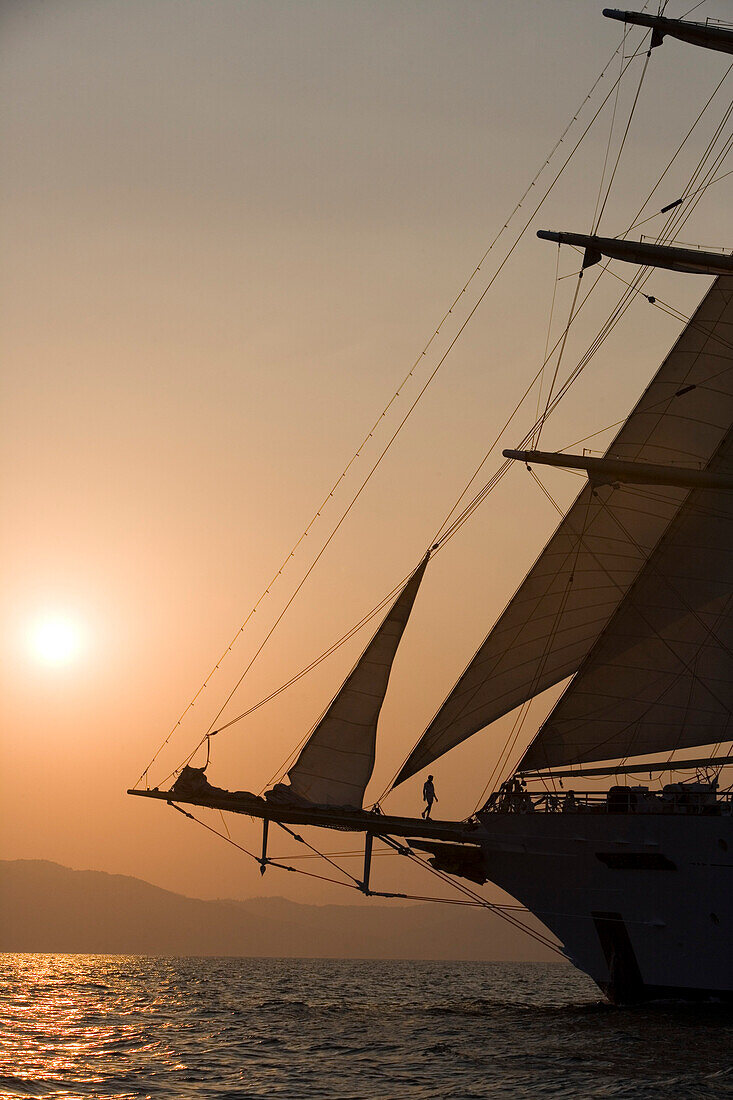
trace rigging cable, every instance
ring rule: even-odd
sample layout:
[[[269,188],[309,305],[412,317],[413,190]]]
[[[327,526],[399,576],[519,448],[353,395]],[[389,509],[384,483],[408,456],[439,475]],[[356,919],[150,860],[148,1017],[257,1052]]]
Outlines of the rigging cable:
[[[382,841],[434,875],[445,884],[467,897],[476,905],[495,914],[518,930],[523,932],[560,956],[565,957],[564,952],[550,939],[540,932],[525,925],[514,915],[515,907],[502,906],[489,901],[463,884],[454,881],[443,872],[438,871],[403,845],[398,845],[389,838],[379,836]],[[361,884],[344,870],[336,868],[353,881],[347,882],[307,871],[268,858],[267,865],[345,888],[363,892]],[[260,865],[261,859],[231,838],[225,835],[173,802],[168,802],[170,806],[182,815],[231,845]],[[380,893],[375,891],[374,896],[406,898],[409,895]],[[292,832],[294,838],[304,843],[319,855],[323,855]],[[445,903],[451,903],[451,899],[439,899]],[[525,908],[518,911],[526,912]]]
[[[565,959],[565,954],[553,940],[543,934],[529,928],[516,918],[501,910],[465,884],[454,880],[445,872],[439,870],[415,854],[411,849],[407,848],[399,853],[414,863],[422,867],[441,881],[465,896],[500,916],[515,927],[529,935],[548,949],[553,951]],[[382,836],[381,840],[401,850],[404,846],[398,845],[389,838]]]
[[[553,409],[581,372],[626,311],[632,299],[632,292],[637,293],[651,275],[653,269],[642,267],[628,291],[623,294],[609,318],[592,344],[577,366],[566,381],[552,404]],[[482,501],[491,489],[495,486],[506,471],[512,464],[511,460],[507,460],[490,480],[487,487],[479,493],[454,523],[442,540],[438,541],[438,548],[447,537],[451,537]],[[690,215],[691,211],[688,207],[686,211],[673,211],[667,220],[666,227],[660,234],[660,240],[667,233],[680,224],[680,218],[685,222]],[[733,104],[731,104],[716,132],[716,137],[709,142],[708,147],[696,171],[693,176],[693,180],[699,177],[701,167],[709,155],[715,140],[721,131],[723,124],[733,108]],[[398,770],[385,791],[389,791],[400,769]],[[533,436],[531,431],[525,438],[520,448]],[[727,154],[727,147],[717,158]],[[717,163],[713,168],[717,170]],[[549,414],[547,409],[545,415]],[[409,753],[405,759],[409,758]],[[386,796],[386,792],[382,797]]]
[[[179,726],[207,685],[211,678],[218,669],[221,661],[226,657],[262,602],[269,593],[270,587],[282,573],[288,562],[293,557],[296,550],[318,518],[322,509],[333,494],[350,467],[359,456],[361,449],[374,432],[385,414],[399,394],[406,381],[410,378],[426,353],[432,342],[446,318],[451,314],[454,307],[479,271],[484,260],[508,225],[516,212],[520,209],[525,198],[537,181],[557,149],[576,120],[585,104],[590,98],[603,77],[608,66],[619,51],[623,45],[630,31],[625,31],[621,44],[614,52],[589,92],[578,108],[550,153],[528,187],[507,221],[486,250],[484,255],[444,316],[440,324],[400,386],[388,403],[383,412],[375,423],[374,428],[368,433],[360,447],[354,455],[315,514],[312,520],[282,564],[263,593],[253,607],[230,643],[214,666],[194,697],[185,709],[136,782],[135,787],[144,780],[147,782],[149,770],[162,750],[169,742],[175,731]],[[534,208],[533,212],[520,230],[509,250],[459,329],[453,340],[424,385],[402,421],[371,469],[369,473],[329,537],[326,543],[321,550],[319,558],[322,554],[360,495],[363,489],[390,448],[396,437],[430,383],[433,379],[486,295],[488,291],[496,280],[523,237],[530,224],[564,172],[567,166],[599,115],[631,62],[630,58],[621,74],[614,83],[573,147],[570,153],[557,172],[541,198]],[[283,611],[265,640],[264,645],[287,610],[317,562],[318,557],[313,563],[286,605]],[[251,666],[251,662],[233,690],[236,691],[242,680]],[[207,733],[212,732],[223,707],[212,723]],[[194,751],[188,758],[189,761],[202,745],[203,737]],[[255,655],[254,661],[261,651],[262,645]]]
[[[519,723],[515,723],[516,728],[513,732],[513,738],[507,740],[486,786],[489,787],[508,761],[522,730],[537,691],[550,654],[550,648],[555,638],[570,595],[581,550],[587,529],[592,500],[589,496],[583,518],[583,522],[574,550],[574,561],[552,624],[545,643],[545,647],[535,674],[529,697],[526,701],[526,707]]]
[[[672,583],[669,578],[658,570],[653,563],[652,557],[631,534],[609,507],[609,503],[599,498],[599,504],[620,530],[627,542],[633,545],[639,555],[647,560],[647,567],[653,571],[680,601],[688,613],[695,619],[707,638],[714,638],[718,645],[727,652],[729,656],[733,656],[731,650],[716,633],[717,626],[723,618],[724,610],[718,613],[715,624],[708,626],[699,615],[697,611],[682,595]],[[646,713],[659,702],[660,698],[677,683],[685,672],[690,673],[690,666],[672,647],[647,618],[642,610],[637,607],[637,613],[647,626],[652,635],[656,635],[667,648],[675,659],[683,665],[683,670],[677,675],[673,684],[665,687],[659,697],[648,705]],[[531,475],[562,516],[562,511],[530,468]],[[725,709],[725,705],[707,685],[706,690],[719,705]],[[618,586],[601,562],[594,558],[606,575],[607,579]],[[676,517],[671,522],[657,546],[666,538]],[[638,721],[638,717],[622,729],[623,733]],[[588,659],[588,654],[578,670],[579,672]],[[635,493],[645,498],[650,494]],[[659,403],[669,405],[669,399]],[[697,679],[693,670],[692,681]],[[628,589],[623,598],[628,597]],[[668,505],[669,501],[663,500]]]
[[[489,481],[467,506],[441,538],[436,540],[436,552],[457,532],[486,498],[488,494],[498,483],[504,475],[513,465],[512,460],[505,460]],[[594,341],[584,358],[561,389],[553,403],[552,408],[558,403],[578,376],[591,357],[600,346],[600,342]],[[623,305],[623,312],[627,308],[631,299],[630,295],[623,295],[606,324],[613,322],[608,329],[609,333],[619,318],[619,310]],[[397,770],[378,801],[382,800],[391,789],[394,782],[401,769],[402,765]],[[520,445],[520,449],[528,443],[532,436],[534,429],[531,429],[525,436]],[[509,739],[516,728],[516,722],[499,757],[502,759]],[[642,269],[639,279],[647,269]],[[403,764],[409,757],[410,753],[408,753]],[[496,770],[496,768],[492,774],[492,780]],[[522,719],[526,718],[526,713]]]
[[[368,613],[318,657],[270,694],[262,698],[255,704],[219,728],[216,732],[221,732],[248,716],[273,699],[308,673],[334,652],[377,615],[401,589],[409,577],[409,573]],[[578,446],[599,435],[614,429],[624,423],[625,418],[560,448],[561,452]],[[680,321],[690,324],[691,319],[658,298],[653,303]],[[286,761],[272,776],[267,786],[286,769],[290,762],[313,730],[309,730],[294,749]],[[533,471],[531,471],[535,481],[560,515],[565,514]],[[624,280],[614,272],[609,271],[614,277],[630,288],[631,284]],[[732,346],[720,336],[716,336],[717,340],[727,346]],[[702,380],[706,383],[717,377],[717,373]],[[586,475],[573,471],[568,472],[584,479]],[[649,411],[654,411],[661,402],[649,407]],[[708,335],[708,331],[700,327],[700,331]],[[658,498],[665,504],[664,498]]]
[[[199,818],[182,808],[174,802],[170,801],[168,805],[187,818],[236,848],[259,864],[261,864],[261,859],[230,837],[218,831]],[[359,887],[346,882],[296,868],[277,862],[268,860],[267,865],[315,879],[351,889],[359,889]]]
[[[473,307],[473,309],[466,321],[463,322],[463,325],[459,331],[456,338],[453,341],[450,346],[451,346],[452,349],[453,342],[454,344],[458,338],[458,336],[462,331],[463,328],[467,326],[466,325],[470,319],[472,315],[476,308],[477,309],[479,304],[480,304],[481,299],[479,299],[479,303]],[[550,185],[550,190],[552,185],[553,187],[556,181],[557,183],[557,178],[559,178],[559,174],[563,171],[564,171],[564,167],[567,165],[568,161],[566,161],[564,166],[560,169],[560,173],[559,172],[555,179],[553,183],[553,184]],[[559,395],[558,394],[558,398],[567,391],[568,385],[568,383],[566,383],[566,384],[562,389]],[[611,329],[610,327],[608,331],[611,331],[612,328],[615,327],[615,322],[619,319],[620,315],[618,315],[613,319],[613,323],[611,325]],[[471,510],[469,514],[463,517],[463,521],[469,518],[469,515],[472,514],[473,507],[478,506],[478,504],[475,504],[472,508],[471,506]],[[700,112],[700,116],[698,118],[698,122],[701,115],[708,106],[712,99],[712,95],[708,101],[707,105],[704,107],[702,112]],[[579,373],[579,370],[578,372],[572,375],[570,379],[568,379],[569,383],[573,381],[575,381],[576,376],[577,378],[577,373]],[[595,350],[599,350],[596,348],[592,348],[590,351],[589,357],[590,357],[590,354],[594,353]],[[211,730],[209,730],[209,732],[210,734],[213,727],[214,729],[214,725],[216,724],[216,718],[214,724],[213,722],[211,726]],[[709,150],[711,149],[713,142],[714,144],[714,138],[709,145]],[[202,741],[200,742],[199,742],[199,746],[196,748],[200,747],[200,744],[204,744],[203,743],[204,738],[200,740]],[[284,616],[285,611],[289,605],[287,605],[282,614],[281,617],[281,619],[283,614]],[[195,754],[195,752],[187,759],[192,759]],[[292,603],[292,600],[295,596],[296,595],[298,590],[296,590],[296,593],[294,593],[292,598],[291,601]],[[487,286],[484,290],[484,296],[486,292],[486,290],[490,289]],[[515,243],[515,246],[517,242],[518,244],[518,239],[522,237],[520,236],[523,234],[519,234],[519,237]],[[635,294],[636,292],[636,288],[633,286],[632,287],[632,291],[633,289]],[[554,400],[553,407],[554,408],[557,403]],[[239,719],[233,719],[231,724],[233,724],[233,722],[237,722],[235,721]],[[475,473],[474,475],[471,479],[471,481],[473,481],[475,476]],[[305,582],[306,578],[305,576],[302,583],[302,584]],[[303,673],[298,674],[297,678],[299,679],[299,675],[301,674],[305,674],[305,672]],[[494,275],[494,279],[498,273],[499,275],[499,272],[495,272],[497,273]],[[546,416],[548,413],[549,409],[546,409]],[[509,256],[505,257],[505,261],[503,262],[506,262],[506,258],[507,260]],[[312,569],[314,564],[315,566],[315,561],[311,566]],[[578,142],[576,146],[576,150],[577,149],[579,142]],[[503,472],[502,470],[500,473],[500,477]],[[602,342],[601,340],[598,344],[598,346],[600,346],[600,342]],[[598,112],[597,111],[597,116],[594,116],[594,118],[598,116]],[[585,133],[589,131],[587,130],[583,132]],[[580,140],[582,140],[582,136],[584,136],[584,134],[582,135]],[[674,161],[674,157],[672,157],[672,161]],[[488,454],[486,454],[486,458],[488,458]],[[693,126],[691,129],[694,129],[694,123]],[[548,193],[546,193],[545,198],[546,198]],[[622,311],[622,312],[625,311],[625,307]],[[431,379],[428,379],[428,385],[430,380]],[[244,672],[241,679],[243,679],[243,675],[245,674]],[[609,97],[606,97],[606,99],[607,101]],[[689,136],[689,132],[692,132],[690,131],[689,131],[687,136]],[[525,225],[525,230],[527,227],[525,223]],[[713,97],[715,93],[716,92],[713,92]],[[462,521],[461,524],[458,526],[462,526]],[[719,134],[721,128],[719,128]],[[246,673],[249,670],[245,670]],[[259,706],[261,704],[255,704]],[[668,169],[665,169],[665,173],[667,170]],[[469,482],[469,486],[471,483],[472,482]],[[278,623],[275,623],[275,627],[277,624]],[[489,286],[492,284],[490,282]],[[582,365],[587,365],[583,363]],[[418,394],[418,400],[419,398],[420,394],[419,396]],[[323,549],[325,550],[325,547],[321,549]],[[598,284],[598,279],[597,278],[597,282]],[[607,332],[604,335],[609,333]],[[483,465],[483,462],[480,464]],[[276,620],[279,621],[280,621],[280,619]],[[703,160],[704,162],[704,158],[703,156]],[[500,270],[501,272],[501,268],[500,266]],[[450,347],[448,350],[450,351]],[[445,357],[444,355],[444,359],[445,361]],[[215,732],[216,734],[216,730],[214,730]],[[438,367],[440,364],[439,362]],[[412,408],[411,410],[408,411],[412,411]],[[452,533],[453,531],[449,532]],[[274,693],[277,694],[278,692]],[[687,139],[688,138],[684,139],[687,140]],[[575,150],[572,151],[575,152]],[[608,267],[608,265],[605,266]],[[596,285],[598,285],[597,284],[593,284]],[[457,529],[457,528],[458,527],[454,528]],[[198,749],[194,750],[197,751],[197,750]],[[714,89],[717,90],[719,89]],[[493,283],[493,278],[492,281]],[[586,300],[588,299],[583,299]],[[414,404],[413,407],[414,409]],[[389,445],[391,444],[386,444]],[[274,631],[274,626],[273,629]],[[265,641],[267,640],[266,638]],[[255,656],[256,658],[256,653]],[[226,702],[225,705],[226,707]],[[488,453],[490,453],[489,451]],[[465,490],[464,492],[466,492]],[[454,508],[453,510],[455,510]],[[461,518],[460,516],[459,518]],[[334,531],[333,533],[335,533]],[[322,550],[321,551],[322,554]],[[234,690],[236,690],[235,688]],[[280,691],[279,689],[278,691]],[[219,713],[221,713],[220,711]],[[722,81],[721,82],[722,84]],[[720,85],[719,86],[720,88]],[[605,103],[605,100],[604,101]],[[683,145],[683,142],[682,143]],[[544,199],[543,200],[544,202]],[[688,216],[689,218],[689,215]],[[600,279],[600,276],[599,277]],[[590,295],[590,292],[589,293]],[[630,299],[631,301],[631,298]],[[582,366],[581,367],[582,369]],[[485,462],[485,459],[484,460]],[[480,470],[480,467],[479,468]],[[478,474],[478,471],[477,472]],[[307,574],[306,575],[307,577]],[[240,681],[241,683],[241,680]],[[233,695],[233,692],[232,693]],[[222,708],[223,710],[223,707]],[[205,736],[206,738],[206,735]]]
[[[607,502],[598,498],[600,505],[610,518],[617,526],[628,543],[634,546],[639,556],[647,558],[647,567],[652,569],[660,579],[680,601],[687,611],[698,623],[707,637],[713,637],[729,656],[733,656],[730,649],[714,632],[725,612],[725,608],[718,613],[715,624],[711,627],[706,625],[696,611],[672,584],[669,578],[662,573],[653,565],[651,557],[611,510]],[[678,654],[648,619],[642,610],[637,607],[636,612],[649,629],[651,635],[655,635],[669,651],[674,659],[683,666],[671,683],[664,686],[655,700],[651,701],[642,715],[638,715],[619,731],[625,733],[638,723],[641,717],[649,713],[665,694],[681,681],[683,675],[691,672],[692,678],[697,679],[688,662]],[[609,581],[621,590],[619,584],[599,561],[595,559]],[[707,685],[707,692],[723,710],[727,709],[725,705]],[[581,672],[590,655],[586,654],[577,671]],[[630,588],[623,593],[622,600],[628,596]],[[600,749],[604,743],[600,742],[595,748]],[[666,538],[669,528],[658,545]],[[670,759],[675,749],[670,751]],[[628,752],[622,761],[628,758]],[[727,602],[733,599],[732,595]],[[551,767],[548,761],[547,767]],[[674,518],[670,524],[674,523]]]
[[[453,536],[456,532],[470,516],[493,488],[513,464],[512,460],[506,460],[499,468],[496,473],[463,512],[457,519],[438,543],[438,550],[447,539]],[[557,396],[553,404],[553,408],[557,404],[569,387],[577,378],[580,372],[589,360],[590,354],[595,352],[601,343],[595,340],[589,351],[579,365],[566,382]],[[608,323],[613,322],[608,329],[608,333],[614,327],[620,317],[619,310],[623,306],[623,313],[631,300],[630,296],[623,295],[616,308],[612,313]],[[384,798],[391,788],[393,783],[401,768],[399,767],[379,801]],[[532,430],[525,437],[520,447],[525,445],[531,437]],[[637,279],[637,281],[643,277],[647,269],[642,269]],[[505,748],[500,755],[500,761],[503,757],[507,746],[505,742]],[[507,742],[516,728],[516,724],[509,736]],[[404,761],[408,759],[410,754],[408,753]],[[492,780],[496,770],[496,768],[492,774]],[[522,718],[527,718],[525,714]]]
[[[276,822],[277,825],[294,839],[307,847],[313,855],[323,859],[338,871],[350,879],[357,887],[361,886],[361,882],[344,869],[340,867],[328,856],[318,850],[298,834],[297,834],[282,822]]]
[[[601,220],[598,214],[603,188],[613,137],[619,100],[620,86],[620,81],[617,85],[612,114],[609,129],[609,134],[600,178],[597,198],[591,226],[591,234],[595,231],[593,227],[597,224],[596,219]],[[621,70],[623,71],[625,56],[623,48],[621,54]]]
[[[695,173],[686,190],[689,192],[691,187],[699,176],[700,172],[701,172],[704,165],[705,161],[708,157],[712,151],[715,142],[722,131],[722,129],[729,116],[731,109],[733,109],[733,105],[732,104],[726,113],[716,132],[713,137],[710,141],[707,149],[701,160]],[[600,346],[600,342],[608,335],[620,318],[622,312],[625,312],[626,307],[630,298],[628,298],[626,303],[623,303],[623,295],[622,297],[622,301],[619,305],[623,304],[623,309],[615,311],[615,317],[613,314],[605,334],[602,330],[601,339],[597,344],[592,350],[593,353]],[[643,269],[642,270],[634,281],[634,284],[630,284],[632,290],[636,291],[639,284],[646,280],[651,272],[647,270]],[[718,158],[717,162],[714,167],[715,171],[717,168],[727,154],[728,150],[728,147],[725,147],[722,152],[718,154]],[[674,216],[669,219],[667,224],[668,228],[667,233],[669,233],[672,227],[677,219]],[[691,208],[688,205],[688,209],[685,213],[684,218],[685,222],[694,208],[695,203]],[[705,185],[703,187],[692,193],[692,195],[688,194],[687,196],[689,199],[693,195],[697,196],[701,192],[705,190]],[[699,116],[696,122],[693,126],[692,129],[694,129],[694,125],[696,125],[702,115],[702,114],[711,101],[713,97],[711,96],[708,102],[703,110]],[[634,108],[636,104],[641,85],[641,80],[640,82],[639,89],[637,89],[637,94],[634,101]],[[715,91],[717,92],[722,83],[722,80]],[[628,130],[628,124],[626,131],[624,135],[624,141]],[[686,139],[692,131],[691,129],[684,141],[688,140]],[[714,174],[713,170],[709,170],[709,174]],[[574,376],[571,376],[572,381],[577,375],[576,373]],[[601,210],[601,215],[605,206],[605,200],[604,202],[604,206]],[[677,206],[683,200],[679,200],[679,203],[675,204]],[[669,167],[669,165],[663,174],[665,174]],[[615,166],[618,167],[618,159]],[[729,68],[725,75],[731,70]],[[548,408],[549,410],[549,398],[548,400]],[[664,230],[663,232],[660,236],[664,235]],[[644,70],[646,72],[646,64]],[[517,737],[519,731],[517,729]],[[676,159],[673,156],[672,160]],[[546,416],[548,410],[546,409]],[[633,113],[633,107],[632,109],[632,115]],[[614,169],[614,175],[615,173],[615,167]],[[599,222],[600,220],[600,214],[599,216]],[[642,75],[642,81],[643,79],[643,74]],[[607,193],[606,200],[608,197]],[[716,93],[714,91],[713,95]],[[631,119],[629,119],[630,124]],[[514,739],[516,742],[516,737]],[[620,150],[619,155],[620,157]],[[610,184],[609,189],[610,191]],[[553,384],[554,386],[554,379]],[[516,729],[516,722],[515,727]]]
[[[282,693],[312,671],[347,642],[387,606],[392,599],[401,589],[412,574],[408,574],[405,578],[344,634],[319,655],[277,688],[241,713],[212,731],[207,735],[208,739],[224,731],[253,713]],[[175,770],[165,777],[164,782],[175,774]]]
[[[558,282],[560,255],[560,248],[558,247],[556,254],[556,259],[555,276],[553,282],[553,286],[544,351],[544,356],[540,373],[537,396],[537,401],[535,413],[535,422],[539,419],[543,386],[544,386],[544,368],[548,361],[549,357],[549,348],[552,331]]]
[[[627,234],[633,228],[635,224],[638,224],[637,220],[640,214],[651,199],[684,147],[686,143],[704,116],[710,105],[722,86],[733,67],[733,63],[730,65],[702,108],[699,112],[695,120],[687,132],[670,160],[665,167],[654,186],[632,221],[632,225],[626,231]],[[636,277],[633,283],[628,283],[610,269],[610,260],[603,266],[602,271],[609,271],[616,278],[625,283],[626,286],[631,290],[633,294],[643,293],[642,289],[637,289],[636,284],[639,280],[640,275]],[[465,495],[468,489],[475,479],[496,445],[498,444],[498,440],[493,443],[491,447],[465,487],[461,496]],[[687,193],[685,197],[689,198],[703,191],[713,182],[717,182],[717,180],[712,180],[712,181],[691,194]],[[680,311],[677,311],[680,320],[689,321],[689,318],[685,317]],[[657,299],[653,299],[647,295],[643,295],[653,304],[657,304]],[[657,239],[660,243],[663,239],[664,231],[663,229]],[[546,356],[541,369],[543,369],[550,357]],[[587,294],[578,310],[578,313],[587,299],[588,295]],[[550,354],[552,355],[558,346],[557,341]],[[532,387],[537,379],[537,375],[529,386]],[[508,427],[508,423],[513,419],[514,412],[505,426]],[[683,200],[679,199],[675,205],[680,205]],[[685,191],[689,192],[689,187],[693,184],[689,183]],[[594,351],[589,349],[588,355],[592,355]],[[510,465],[509,463],[505,464],[505,468],[508,469]],[[719,133],[722,125],[719,125],[717,131]],[[594,289],[598,281],[597,279],[592,289]],[[528,442],[528,438],[525,438],[524,443]],[[659,216],[656,213],[653,217]],[[669,307],[670,312],[673,307]],[[665,306],[663,302],[661,306]],[[671,315],[676,316],[672,312]],[[453,509],[454,512],[457,505]],[[670,224],[669,219],[667,224]],[[720,179],[724,178],[722,175]],[[643,269],[647,271],[650,269]],[[619,424],[624,422],[622,420]],[[439,534],[442,529],[441,527]],[[729,173],[724,174],[728,175]],[[566,276],[561,277],[565,278]]]
[[[435,337],[438,333],[443,322],[446,318],[451,312],[453,307],[457,302],[467,288],[470,283],[480,268],[481,264],[486,256],[498,239],[505,228],[506,228],[514,214],[521,206],[524,199],[534,185],[539,176],[542,172],[557,148],[558,148],[563,139],[577,117],[581,108],[585,103],[591,96],[597,85],[604,74],[605,68],[602,72],[600,77],[598,78],[583,102],[581,106],[573,117],[553,149],[541,168],[527,189],[507,221],[491,243],[485,253],[478,265],[477,265],[469,279],[464,286],[459,294],[454,301],[453,305],[449,309],[444,316],[435,332],[426,346],[426,347],[421,355],[413,366],[401,385],[393,396],[383,412],[375,423],[375,428],[381,420],[386,413],[389,408],[399,394],[402,387],[407,380],[411,375],[422,357],[426,352]],[[192,700],[188,707],[183,713],[176,724],[173,728],[170,733],[151,760],[147,767],[138,780],[137,783],[140,783],[143,779],[147,780],[147,776],[149,769],[159,753],[162,749],[168,742],[173,733],[178,726],[181,722],[184,716],[190,708],[194,703],[205,686],[207,685],[208,681],[213,673],[219,666],[219,661],[217,663],[207,679]],[[346,474],[348,470],[351,465],[359,455],[362,447],[367,440],[373,434],[374,428],[368,434],[358,450],[357,451],[335,484],[333,488],[321,506],[321,508],[325,505],[326,501],[332,496],[334,491],[336,487]],[[272,584],[274,581],[281,573],[283,569],[289,560],[293,555],[297,547],[308,532],[308,531],[319,515],[321,509],[318,509],[316,514],[304,533],[298,541],[293,549],[286,559],[281,567],[275,575],[274,579],[270,583]],[[718,91],[724,80],[730,70],[730,66],[726,73],[723,77],[700,113],[700,114],[683,141],[682,144],[683,145],[699,121],[702,115],[709,105],[717,91]],[[266,594],[269,592],[269,585],[263,594],[263,595],[255,606],[245,622],[237,633],[227,649],[220,660],[230,651],[239,634],[243,631],[244,627],[251,616],[256,611],[257,607]],[[567,164],[570,158],[567,159],[553,181],[548,190],[543,197],[539,205],[535,208],[535,215],[544,199],[552,188]],[[595,120],[600,110],[604,106],[608,99],[610,95],[615,89],[617,90],[620,79],[619,79],[604,100],[599,109],[596,113],[591,120],[591,125]],[[677,155],[676,152],[672,159],[668,165],[654,189],[655,191],[661,180],[668,170],[671,164],[674,160]],[[581,136],[581,137],[571,153],[571,157],[575,151],[585,135],[588,131],[589,127],[588,126]],[[625,34],[620,47],[619,46],[610,59],[611,60],[620,49],[623,50],[623,46],[627,35]],[[213,729],[216,719],[208,732],[213,733],[218,732]],[[249,713],[253,709],[256,709],[262,703],[258,703],[248,712],[244,713]],[[304,671],[295,678],[300,678],[300,675],[304,675],[306,670],[302,670]],[[474,480],[476,475],[469,481],[468,486]],[[279,694],[279,692],[282,688],[272,694]],[[625,71],[625,68],[622,68],[622,76]],[[293,599],[297,593],[297,589],[293,595]],[[195,753],[189,757],[189,761],[190,760]],[[498,270],[494,277],[495,278],[498,274]],[[518,243],[518,239],[514,244]],[[525,225],[525,229],[528,227]],[[504,262],[506,262],[507,256]],[[233,720],[237,721],[238,719]],[[264,702],[264,700],[260,702]],[[305,580],[306,578],[302,579]],[[638,97],[638,91],[637,94]],[[465,322],[464,325],[465,328]],[[324,657],[325,660],[325,654]]]
[[[677,598],[690,616],[695,619],[707,638],[713,638],[719,648],[723,650],[729,658],[733,659],[733,651],[715,631],[723,612],[718,612],[714,626],[708,626],[701,617],[697,609],[686,600],[670,579],[655,566],[652,560],[653,554],[667,537],[684,503],[683,503],[652,552],[647,558],[647,566]],[[631,534],[616,515],[608,507],[607,502],[601,502],[607,513],[629,542],[642,556],[646,551]],[[637,607],[637,612],[649,629],[652,635],[656,634],[659,639],[669,650],[674,657],[683,664],[686,670],[690,671],[689,663],[677,654],[670,644],[653,626]],[[729,710],[726,705],[708,686],[707,690],[711,697],[725,710]],[[728,597],[728,603],[733,599],[733,593]]]
[[[689,138],[695,129],[730,73],[733,66],[733,61],[728,67],[678,147],[633,220],[630,229],[634,228],[641,213],[661,184]]]
[[[651,49],[646,57],[627,123],[622,138],[614,167],[609,180],[604,200],[595,222],[595,226],[592,232],[597,233],[598,228],[607,204],[623,150],[635,111],[648,66],[651,53]]]
[[[551,402],[557,377],[565,349],[571,325],[574,319],[574,313],[583,275],[582,270],[578,276],[566,326],[562,334],[561,343],[553,375],[548,393],[545,409],[538,422],[534,446],[538,449],[543,425],[547,417]]]

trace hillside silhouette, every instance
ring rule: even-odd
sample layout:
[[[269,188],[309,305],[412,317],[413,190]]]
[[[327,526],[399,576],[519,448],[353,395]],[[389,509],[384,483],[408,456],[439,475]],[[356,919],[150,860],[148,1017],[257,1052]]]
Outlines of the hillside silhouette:
[[[256,898],[245,901],[194,899],[170,892],[133,877],[70,869],[52,862],[37,860],[0,861],[0,951],[11,952],[183,955],[237,955],[242,956],[493,960],[500,961],[556,961],[558,957],[489,911],[427,904],[393,905],[376,902],[368,906],[306,905],[279,898]],[[522,918],[533,928],[542,927],[525,913]]]

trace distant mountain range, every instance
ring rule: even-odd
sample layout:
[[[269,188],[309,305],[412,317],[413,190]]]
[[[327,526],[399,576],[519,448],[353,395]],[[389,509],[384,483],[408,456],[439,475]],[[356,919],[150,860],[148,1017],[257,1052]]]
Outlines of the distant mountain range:
[[[247,901],[194,899],[167,891],[135,878],[96,871],[77,871],[46,860],[0,861],[0,951],[12,952],[294,957],[375,958],[529,961],[557,961],[557,957],[489,911],[427,904],[397,906],[376,902],[368,906],[306,905],[279,898],[255,898]],[[542,927],[525,913],[522,919],[533,928]]]

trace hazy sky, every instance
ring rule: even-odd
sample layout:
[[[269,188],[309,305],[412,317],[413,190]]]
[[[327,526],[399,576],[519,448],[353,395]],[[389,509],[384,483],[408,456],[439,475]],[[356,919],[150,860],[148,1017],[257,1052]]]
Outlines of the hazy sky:
[[[0,9],[0,89],[3,401],[2,857],[35,857],[130,874],[198,896],[284,893],[310,901],[342,895],[271,872],[262,880],[249,862],[166,808],[125,795],[221,653],[413,362],[618,44],[624,29],[586,0],[403,2],[116,0],[5,1]],[[327,647],[413,568],[544,356],[558,251],[534,237],[534,228],[590,229],[611,124],[611,102],[235,697],[232,714],[254,703]],[[518,468],[431,565],[395,667],[381,725],[374,798],[394,773],[553,529],[557,516],[524,470]],[[669,42],[653,55],[601,230],[622,234],[730,62]],[[623,417],[680,331],[678,321],[638,300],[547,429],[542,444],[560,448]],[[466,314],[461,305],[174,740],[155,782],[183,758],[205,729]],[[367,631],[296,687],[215,742],[211,780],[229,788],[260,790],[322,710],[367,639]],[[507,723],[468,742],[434,767],[442,816],[464,816],[473,810],[507,733]],[[683,240],[730,247],[729,180],[710,189],[681,235]],[[646,213],[678,197],[731,94],[724,90]],[[561,376],[576,362],[623,288],[607,276],[569,340]],[[37,624],[57,616],[80,632],[74,658],[55,665],[38,652]],[[657,274],[647,288],[689,314],[709,280]],[[620,68],[618,56],[540,183],[549,181]],[[519,214],[465,299],[472,306],[521,224]],[[618,104],[614,151],[641,73],[642,57],[631,66]],[[419,776],[387,804],[394,810],[419,811]],[[552,333],[563,328],[574,285],[559,281]],[[501,443],[514,444],[535,418],[536,393]],[[577,492],[577,479],[557,473],[546,482],[563,504]],[[257,846],[258,827],[247,821],[235,825],[241,843]],[[405,882],[379,861],[385,889]],[[700,14],[726,17],[728,7],[708,1]],[[577,255],[560,257],[560,275],[577,270]],[[319,837],[330,851],[353,842]]]

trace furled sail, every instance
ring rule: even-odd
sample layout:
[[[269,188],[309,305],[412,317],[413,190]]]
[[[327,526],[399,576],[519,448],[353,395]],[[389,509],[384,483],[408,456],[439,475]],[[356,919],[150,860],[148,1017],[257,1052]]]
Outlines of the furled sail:
[[[610,484],[596,488],[587,484],[411,754],[397,778],[398,784],[479,730],[537,694],[576,673],[642,571],[690,492],[686,488],[669,486],[643,492],[633,486]],[[733,276],[718,277],[605,455],[629,461],[707,467],[733,424]]]
[[[320,805],[349,806],[361,807],[365,790],[374,767],[377,724],[395,655],[414,603],[428,560],[427,554],[405,585],[375,634],[311,735],[296,762],[289,770],[290,789],[298,797]]]
[[[639,577],[522,759],[520,770],[626,757],[701,745],[714,745],[733,739],[733,492],[729,490],[693,490]],[[733,474],[733,430],[729,434],[707,469]]]

